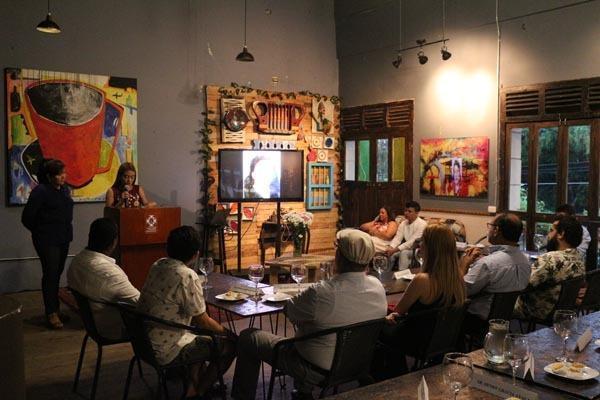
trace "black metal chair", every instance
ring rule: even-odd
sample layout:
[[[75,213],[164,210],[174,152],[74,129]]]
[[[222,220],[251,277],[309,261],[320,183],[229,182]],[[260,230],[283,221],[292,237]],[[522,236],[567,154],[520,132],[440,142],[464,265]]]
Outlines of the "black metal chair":
[[[578,277],[546,285],[540,285],[540,287],[534,289],[534,291],[547,289],[555,286],[560,285],[560,291],[558,299],[553,309],[545,319],[534,318],[530,318],[528,323],[527,332],[531,332],[535,330],[537,324],[548,326],[552,326],[553,322],[554,311],[558,309],[565,309],[578,310],[577,301],[580,289],[582,288],[585,282],[585,276],[583,275]]]
[[[316,366],[312,367],[321,373],[325,379],[317,385],[321,388],[320,398],[324,397],[327,390],[332,387],[337,395],[338,385],[357,380],[361,382],[372,382],[369,372],[371,361],[377,340],[385,320],[382,318],[324,330],[300,337],[282,340],[276,344],[273,353],[273,363],[267,400],[271,400],[276,376],[286,373],[278,370],[277,361],[283,348],[293,346],[298,342],[334,334],[336,335],[336,345],[331,369],[327,371]]]
[[[156,398],[161,400],[163,392],[167,400],[169,396],[167,385],[167,374],[172,371],[178,372],[190,365],[198,362],[194,360],[189,363],[171,363],[167,365],[163,365],[159,364],[155,357],[151,342],[146,329],[150,326],[164,325],[168,327],[187,330],[197,335],[210,336],[212,341],[210,362],[219,365],[219,354],[217,342],[214,332],[198,328],[161,319],[138,311],[129,304],[119,302],[117,305],[126,328],[131,339],[131,343],[134,353],[129,365],[123,399],[127,399],[134,363],[136,360],[145,362],[154,368],[158,376],[158,386],[156,392]],[[222,399],[226,400],[225,385],[223,379],[223,372],[219,370],[217,374],[221,391]],[[188,379],[187,374],[182,374],[183,396],[187,390]]]
[[[596,311],[600,310],[600,269],[593,271],[589,272],[586,276],[586,290],[581,302],[579,306],[579,313],[585,314]]]
[[[94,302],[73,289],[70,289],[78,305],[80,315],[82,319],[86,333],[83,340],[80,352],[73,385],[72,389],[75,393],[78,386],[80,375],[82,365],[88,340],[90,338],[96,343],[98,348],[95,369],[90,398],[93,400],[95,398],[100,370],[102,357],[102,349],[104,346],[129,342],[129,338],[113,339],[107,338],[101,335],[98,331],[92,311],[90,303]],[[140,376],[142,374],[141,365],[139,365]]]

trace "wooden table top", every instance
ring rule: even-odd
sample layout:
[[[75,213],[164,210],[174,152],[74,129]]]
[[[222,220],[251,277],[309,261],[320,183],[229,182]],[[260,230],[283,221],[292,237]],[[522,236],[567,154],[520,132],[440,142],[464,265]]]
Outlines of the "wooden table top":
[[[353,390],[341,393],[333,397],[328,397],[334,400],[385,400],[408,399],[416,399],[421,378],[425,377],[428,387],[430,400],[445,400],[452,399],[453,395],[448,386],[444,384],[441,372],[441,365],[429,368]],[[516,385],[527,390],[536,392],[541,400],[562,400],[575,398],[544,388],[538,387],[519,381]],[[472,387],[466,387],[459,392],[458,399],[488,400],[499,400],[500,398],[496,396]],[[475,369],[476,373],[488,376],[498,377],[496,373]],[[512,385],[511,378],[500,376],[501,381]]]
[[[300,256],[294,256],[290,254],[286,254],[272,260],[266,261],[265,264],[270,267],[279,267],[290,268],[294,264],[302,264],[308,267],[314,267],[318,268],[321,262],[333,262],[336,257],[331,255],[313,254],[303,254]]]
[[[562,339],[555,334],[552,328],[545,328],[528,334],[530,348],[535,358],[535,385],[551,388],[581,399],[600,399],[600,378],[584,381],[575,381],[562,378],[547,373],[542,369],[547,365],[555,361],[555,357],[562,353]],[[568,354],[574,361],[582,363],[590,367],[600,371],[600,347],[593,342],[600,338],[600,311],[580,318],[578,333],[574,335],[574,339],[569,339],[567,344]],[[510,375],[510,369],[495,367],[485,362],[483,350],[479,350],[472,353],[473,363],[480,368],[504,374]],[[588,327],[592,330],[593,339],[582,352],[574,352],[575,342]]]

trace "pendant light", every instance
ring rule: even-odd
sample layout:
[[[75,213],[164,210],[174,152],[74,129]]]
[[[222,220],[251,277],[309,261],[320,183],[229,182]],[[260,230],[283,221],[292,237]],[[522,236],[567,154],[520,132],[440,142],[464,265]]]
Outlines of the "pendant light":
[[[46,18],[37,25],[36,29],[41,32],[53,34],[57,34],[61,32],[60,27],[52,19],[50,9],[50,0],[47,0],[47,13]]]
[[[247,0],[244,0],[244,43],[242,52],[241,52],[236,56],[236,60],[242,62],[254,62],[254,56],[247,50],[246,37],[247,12]]]

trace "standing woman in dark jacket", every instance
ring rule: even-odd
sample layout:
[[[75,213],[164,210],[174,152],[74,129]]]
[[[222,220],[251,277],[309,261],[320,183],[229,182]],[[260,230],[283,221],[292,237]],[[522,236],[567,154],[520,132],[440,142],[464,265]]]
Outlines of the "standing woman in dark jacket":
[[[61,329],[63,325],[58,315],[59,307],[58,291],[60,278],[64,268],[69,246],[73,236],[72,229],[73,203],[69,188],[65,185],[66,175],[64,163],[60,160],[50,159],[43,162],[38,175],[39,184],[32,190],[22,214],[22,223],[32,234],[33,243],[42,265],[42,289],[47,321],[49,326],[54,329]]]

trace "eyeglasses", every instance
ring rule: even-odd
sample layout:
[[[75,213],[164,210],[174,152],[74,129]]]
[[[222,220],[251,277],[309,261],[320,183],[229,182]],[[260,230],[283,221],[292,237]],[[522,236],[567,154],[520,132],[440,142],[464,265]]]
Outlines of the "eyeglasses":
[[[488,222],[487,225],[488,229],[493,227],[497,227],[497,224],[491,223]]]

